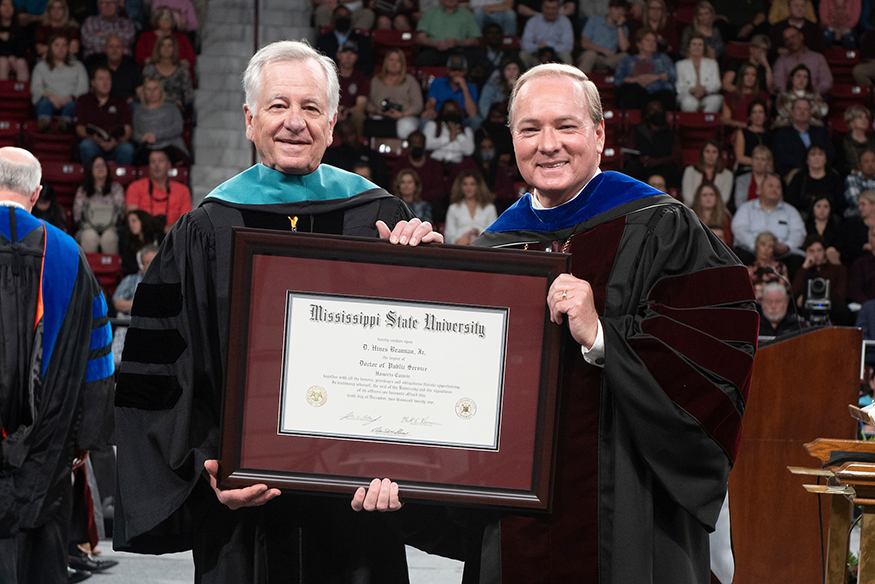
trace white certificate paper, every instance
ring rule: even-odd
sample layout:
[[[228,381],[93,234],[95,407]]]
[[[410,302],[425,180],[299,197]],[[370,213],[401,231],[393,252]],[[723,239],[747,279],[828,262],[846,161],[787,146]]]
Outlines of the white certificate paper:
[[[285,434],[490,450],[498,450],[508,315],[508,309],[306,293],[289,291],[287,296],[281,401],[278,433]]]

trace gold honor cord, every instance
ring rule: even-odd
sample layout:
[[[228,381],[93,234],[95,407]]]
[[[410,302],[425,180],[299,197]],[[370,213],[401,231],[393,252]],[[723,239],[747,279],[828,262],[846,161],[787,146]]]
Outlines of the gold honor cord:
[[[295,232],[296,230],[296,225],[298,221],[298,217],[296,215],[295,217],[287,216],[290,222],[291,226],[291,231]]]

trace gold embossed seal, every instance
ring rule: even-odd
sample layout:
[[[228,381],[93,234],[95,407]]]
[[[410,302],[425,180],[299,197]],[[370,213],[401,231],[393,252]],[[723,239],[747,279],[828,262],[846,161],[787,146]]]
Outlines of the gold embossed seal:
[[[456,414],[461,418],[466,420],[471,418],[475,415],[477,410],[476,404],[471,398],[462,398],[456,403],[455,408]]]
[[[308,404],[314,407],[322,407],[327,401],[328,395],[326,390],[322,387],[318,385],[314,385],[309,388],[306,393],[306,397]]]

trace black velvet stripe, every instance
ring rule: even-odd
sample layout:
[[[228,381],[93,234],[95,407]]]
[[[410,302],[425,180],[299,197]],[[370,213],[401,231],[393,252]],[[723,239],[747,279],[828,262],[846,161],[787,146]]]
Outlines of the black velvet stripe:
[[[180,283],[151,284],[141,283],[137,287],[131,315],[153,318],[168,318],[176,316],[181,312],[183,301]]]
[[[148,330],[131,327],[127,333],[123,355],[123,360],[131,362],[157,364],[174,364],[187,347],[186,342],[178,331],[174,329],[154,330]]]
[[[118,380],[115,398],[115,407],[127,407],[145,410],[165,410],[172,409],[175,405],[182,393],[182,389],[175,376],[120,373]]]

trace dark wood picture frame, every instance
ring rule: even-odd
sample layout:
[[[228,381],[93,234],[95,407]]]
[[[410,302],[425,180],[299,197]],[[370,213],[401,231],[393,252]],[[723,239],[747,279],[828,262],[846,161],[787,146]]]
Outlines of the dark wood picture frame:
[[[554,462],[562,328],[550,322],[545,298],[552,281],[571,267],[568,254],[439,245],[402,246],[371,239],[236,228],[233,233],[228,360],[224,392],[220,454],[220,488],[236,488],[257,484],[286,489],[350,495],[376,477],[388,477],[400,483],[402,498],[449,503],[483,505],[514,509],[549,510]],[[284,332],[283,306],[290,291],[509,308],[499,449],[495,451],[283,435],[276,432],[280,402]]]

